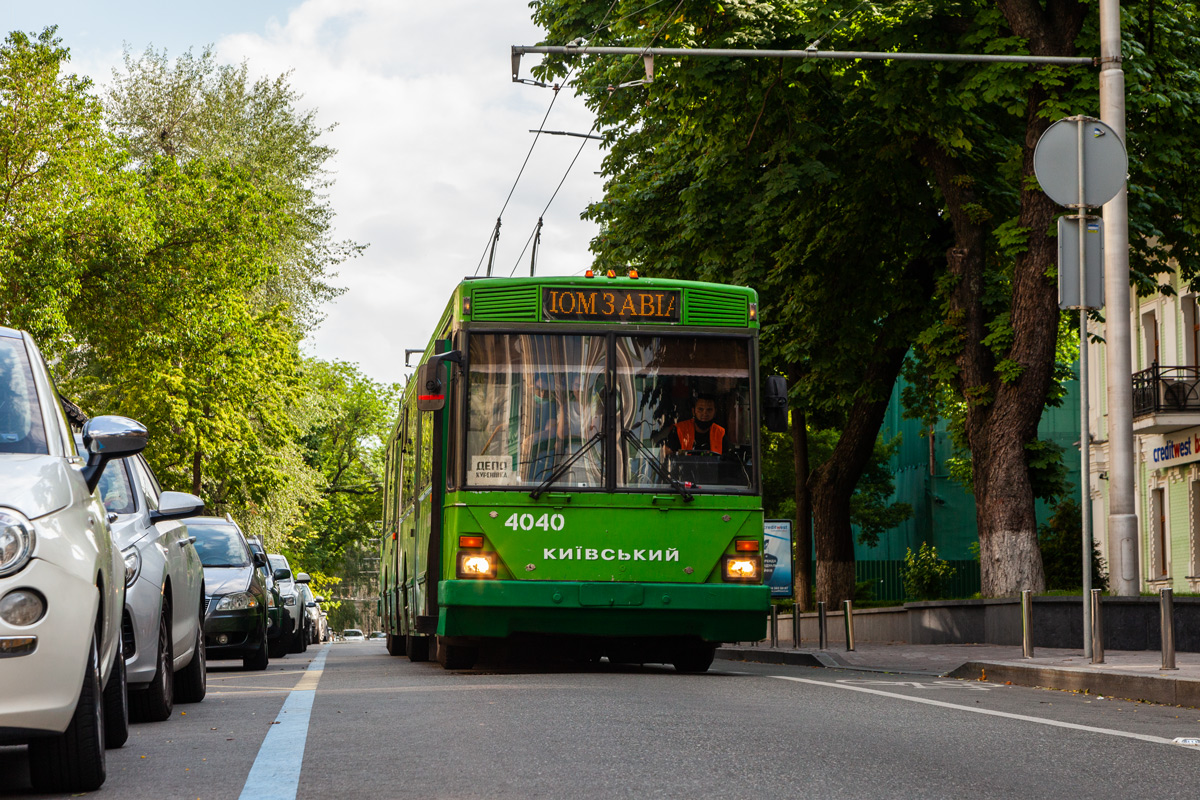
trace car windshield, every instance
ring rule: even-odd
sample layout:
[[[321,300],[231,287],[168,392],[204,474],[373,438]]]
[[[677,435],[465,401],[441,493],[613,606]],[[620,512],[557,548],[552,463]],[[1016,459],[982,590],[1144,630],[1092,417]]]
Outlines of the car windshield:
[[[5,336],[0,338],[0,453],[49,454],[48,446],[32,371],[22,340]]]
[[[267,557],[272,571],[279,569],[290,569],[286,560],[283,556],[277,555],[268,555]]]
[[[559,472],[554,481],[558,487],[603,487],[605,470],[604,415],[604,379],[606,360],[605,336],[543,334],[474,334],[470,340],[469,369],[470,392],[467,440],[467,480],[468,485],[533,487]]]
[[[362,636],[363,634],[362,630],[352,629],[347,629],[343,634],[348,637],[353,636]]]
[[[125,460],[112,460],[106,465],[101,477],[98,488],[101,498],[108,512],[122,515],[135,513],[136,506]]]
[[[200,557],[202,565],[206,567],[245,567],[251,564],[250,552],[242,537],[236,529],[230,526],[195,523],[189,523],[187,527],[190,535],[196,537],[195,548]]]

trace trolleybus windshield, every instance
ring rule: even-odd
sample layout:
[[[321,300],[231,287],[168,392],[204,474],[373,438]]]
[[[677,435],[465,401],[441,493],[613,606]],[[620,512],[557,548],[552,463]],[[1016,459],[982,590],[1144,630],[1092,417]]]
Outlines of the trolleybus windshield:
[[[652,491],[684,487],[687,492],[753,492],[750,340],[746,337],[694,336],[617,336],[612,339],[602,334],[514,333],[471,332],[469,350],[465,485],[477,488],[536,488],[552,477],[553,489]],[[611,361],[616,384],[610,408],[605,384]],[[607,484],[615,452],[615,486]]]

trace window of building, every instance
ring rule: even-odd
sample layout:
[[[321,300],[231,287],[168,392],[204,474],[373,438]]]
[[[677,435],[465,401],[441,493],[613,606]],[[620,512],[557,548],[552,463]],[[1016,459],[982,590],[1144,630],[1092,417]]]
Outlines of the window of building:
[[[1165,488],[1156,488],[1151,491],[1151,576],[1151,580],[1160,580],[1166,578],[1169,574],[1169,561],[1165,498]]]

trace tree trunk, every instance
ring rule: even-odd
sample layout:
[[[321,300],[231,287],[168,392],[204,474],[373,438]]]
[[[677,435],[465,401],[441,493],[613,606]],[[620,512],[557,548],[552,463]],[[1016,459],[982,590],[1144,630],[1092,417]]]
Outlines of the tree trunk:
[[[809,480],[816,546],[817,578],[816,599],[832,607],[854,597],[855,583],[854,543],[850,515],[851,498],[865,468],[871,459],[888,404],[892,387],[899,374],[907,349],[907,344],[886,350],[866,368],[863,378],[863,388],[851,407],[846,424],[830,458],[813,471]]]
[[[794,410],[791,419],[793,439],[794,459],[796,522],[794,539],[795,561],[794,589],[796,608],[805,612],[813,610],[811,589],[812,581],[812,517],[811,500],[808,488],[809,469],[806,413]]]
[[[967,402],[965,429],[971,453],[984,596],[1012,596],[1024,589],[1044,591],[1045,579],[1037,540],[1033,490],[1028,471],[1026,445],[1034,440],[1053,376],[1059,314],[1055,284],[1045,276],[1056,261],[1057,245],[1048,233],[1057,210],[1033,180],[1033,153],[1038,140],[1050,123],[1038,115],[1048,95],[1038,82],[1028,89],[1023,147],[1023,187],[1019,201],[1019,227],[1026,232],[1026,248],[1014,259],[1009,317],[1013,340],[1008,350],[998,355],[985,343],[990,317],[984,306],[985,274],[990,229],[973,210],[984,206],[965,167],[931,141],[918,147],[946,201],[946,210],[955,231],[955,245],[947,254],[948,270],[958,280],[949,299],[952,320],[956,320],[963,346],[956,359],[962,396]],[[1028,40],[1034,55],[1073,56],[1085,8],[1074,0],[996,0],[1014,32]],[[1006,377],[998,372],[998,359],[1006,362]]]
[[[192,467],[192,485],[191,492],[200,497],[201,489],[202,465],[202,452],[198,449],[194,451]]]

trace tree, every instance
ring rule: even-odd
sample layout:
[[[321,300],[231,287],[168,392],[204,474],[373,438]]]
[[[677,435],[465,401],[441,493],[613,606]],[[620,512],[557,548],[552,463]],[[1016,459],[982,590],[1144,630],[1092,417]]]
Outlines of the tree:
[[[302,335],[321,320],[320,305],[341,293],[329,283],[334,267],[363,248],[351,242],[334,242],[331,237],[333,213],[325,193],[333,182],[325,164],[337,152],[320,140],[331,128],[318,126],[315,109],[302,110],[296,107],[301,98],[289,84],[289,74],[251,80],[248,64],[219,65],[210,46],[196,56],[189,51],[171,63],[166,54],[149,47],[139,58],[126,51],[123,72],[115,70],[105,99],[109,123],[126,144],[137,163],[144,165],[161,156],[183,163],[193,160],[224,161],[252,176],[256,186],[274,193],[293,222],[286,234],[273,243],[271,255],[276,267],[273,277],[258,288],[256,298],[264,308],[282,304]]]
[[[21,32],[11,32],[0,46],[0,324],[30,330],[53,354],[70,329],[68,310],[80,286],[81,260],[97,221],[96,199],[121,178],[114,169],[115,151],[103,128],[101,107],[90,91],[90,80],[64,72],[70,55],[51,26],[34,37]]]

